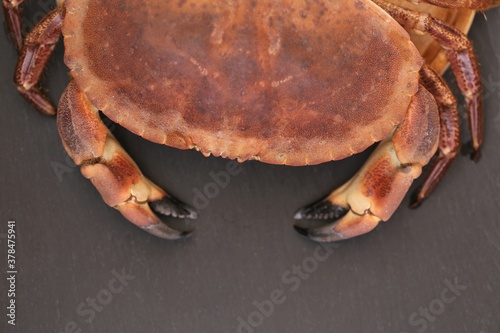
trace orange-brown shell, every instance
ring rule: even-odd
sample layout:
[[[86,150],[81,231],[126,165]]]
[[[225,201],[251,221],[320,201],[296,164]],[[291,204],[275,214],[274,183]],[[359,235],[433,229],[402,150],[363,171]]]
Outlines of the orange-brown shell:
[[[173,1],[163,0],[65,0],[66,16],[63,29],[66,50],[65,59],[77,84],[96,108],[131,131],[152,141],[183,149],[196,148],[206,153],[243,160],[252,158],[275,164],[304,165],[340,159],[363,150],[374,142],[382,139],[404,118],[410,99],[418,88],[418,73],[422,60],[406,32],[381,9],[368,0],[303,1],[289,0],[177,0]]]

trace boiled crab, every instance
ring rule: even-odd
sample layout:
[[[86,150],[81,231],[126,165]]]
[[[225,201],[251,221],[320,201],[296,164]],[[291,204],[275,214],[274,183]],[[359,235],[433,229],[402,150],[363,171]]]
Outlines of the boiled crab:
[[[274,164],[306,165],[341,159],[364,150],[375,142],[381,141],[362,169],[349,181],[325,199],[298,212],[296,218],[330,218],[338,221],[316,229],[295,228],[301,233],[317,241],[336,241],[366,233],[393,214],[414,180],[437,151],[438,155],[414,202],[418,204],[429,195],[453,161],[460,145],[458,123],[457,102],[440,74],[449,61],[467,103],[474,159],[478,158],[483,134],[481,87],[478,66],[471,43],[462,32],[468,29],[474,10],[485,10],[500,4],[500,0],[426,0],[427,5],[397,0],[352,0],[308,1],[286,0],[246,1],[239,0],[125,1],[63,0],[22,40],[18,0],[2,0],[11,37],[21,53],[14,78],[19,92],[44,114],[56,115],[55,108],[38,86],[42,71],[61,33],[64,37],[65,59],[72,79],[59,101],[57,116],[58,127],[65,149],[87,178],[91,180],[107,204],[118,209],[132,223],[157,236],[174,239],[189,235],[165,225],[156,214],[193,218],[197,215],[189,206],[173,198],[145,177],[102,122],[99,111],[131,131],[151,141],[183,149],[195,148],[206,155],[212,154],[241,161],[252,159]],[[427,37],[410,37],[406,31],[422,33]],[[442,17],[443,21],[431,16],[429,12]]]

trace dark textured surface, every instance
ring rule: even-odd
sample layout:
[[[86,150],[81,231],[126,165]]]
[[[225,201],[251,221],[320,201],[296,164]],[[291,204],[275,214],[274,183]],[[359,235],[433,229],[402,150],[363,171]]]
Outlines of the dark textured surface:
[[[17,327],[6,325],[6,241],[0,237],[0,266],[3,278],[0,283],[1,332],[151,332],[235,332],[243,319],[259,324],[256,303],[274,299],[279,303],[272,312],[265,307],[266,316],[257,328],[242,328],[239,332],[473,332],[492,333],[500,331],[498,312],[500,305],[500,149],[497,144],[500,138],[500,46],[498,38],[500,10],[487,12],[488,22],[479,14],[470,35],[477,48],[485,81],[486,140],[482,159],[477,165],[461,155],[434,195],[417,210],[408,210],[409,197],[389,221],[370,234],[341,244],[329,252],[297,235],[292,227],[295,210],[318,199],[343,182],[360,166],[366,154],[343,161],[311,167],[280,167],[253,162],[241,164],[241,172],[213,192],[213,198],[203,200],[197,193],[214,181],[212,176],[226,169],[229,161],[219,158],[205,158],[195,151],[180,151],[147,142],[115,125],[110,125],[114,133],[148,176],[182,200],[200,206],[195,235],[186,241],[168,242],[149,235],[123,220],[119,213],[107,207],[91,184],[68,161],[57,133],[55,120],[39,115],[19,97],[11,81],[16,56],[4,34],[0,34],[0,121],[3,152],[0,162],[0,233],[5,233],[8,219],[17,220]],[[56,99],[67,82],[60,47],[49,71],[50,94]],[[109,303],[92,314],[86,301],[98,295]],[[133,277],[123,286],[113,277],[123,270]],[[293,269],[303,265],[311,272],[307,276]],[[454,292],[447,291],[454,282],[464,286]],[[420,315],[429,305],[437,314]],[[26,13],[31,21],[38,13],[31,11]]]

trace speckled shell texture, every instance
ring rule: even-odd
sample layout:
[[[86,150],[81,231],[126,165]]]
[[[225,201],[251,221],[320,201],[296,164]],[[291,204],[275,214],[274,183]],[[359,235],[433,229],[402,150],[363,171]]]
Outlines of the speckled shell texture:
[[[381,9],[368,0],[299,1],[295,0],[250,1],[170,0],[65,0],[66,16],[63,29],[65,48],[65,61],[71,70],[71,75],[93,105],[113,120],[146,139],[182,149],[195,148],[205,153],[242,160],[255,159],[274,164],[305,165],[340,159],[361,151],[385,137],[404,117],[411,98],[418,88],[418,73],[422,60],[406,32]]]
[[[406,0],[386,0],[388,1],[402,7],[418,11],[427,13],[453,27],[467,34],[472,24],[475,15],[475,11],[468,9],[452,9],[439,7],[421,2],[417,4],[413,4]],[[414,32],[410,32],[411,39],[428,65],[429,64],[436,72],[443,74],[448,67],[448,61],[445,52],[434,38],[428,34],[423,34]]]

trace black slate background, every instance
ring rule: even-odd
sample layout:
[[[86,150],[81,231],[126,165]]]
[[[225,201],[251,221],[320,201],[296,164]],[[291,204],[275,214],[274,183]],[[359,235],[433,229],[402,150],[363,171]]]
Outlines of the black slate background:
[[[500,258],[500,111],[500,10],[491,10],[486,16],[478,15],[470,35],[477,49],[485,82],[486,138],[482,160],[477,165],[461,155],[430,200],[417,210],[408,209],[408,197],[390,220],[368,235],[342,243],[306,277],[300,278],[291,271],[294,266],[313,263],[313,255],[319,245],[298,236],[292,228],[295,209],[320,198],[349,178],[367,157],[366,153],[346,160],[310,167],[282,167],[247,161],[241,165],[242,171],[200,212],[195,235],[187,241],[171,242],[158,239],[139,230],[103,203],[93,186],[81,176],[78,169],[68,166],[59,179],[53,167],[69,163],[58,135],[54,119],[41,116],[21,99],[12,83],[16,55],[4,33],[0,34],[0,140],[3,149],[0,159],[0,264],[2,275],[0,284],[1,332],[208,332],[238,332],[239,319],[259,321],[254,302],[269,300],[274,289],[282,290],[281,303],[255,328],[241,328],[239,332],[459,332],[494,333],[500,331]],[[228,161],[220,158],[206,158],[194,151],[181,151],[148,142],[115,125],[113,132],[149,177],[186,202],[192,202],[196,190],[211,182],[210,173],[225,170]],[[14,328],[6,323],[6,231],[9,218],[17,221],[17,324]],[[89,313],[80,316],[76,311],[87,299],[105,295],[115,270],[133,277],[88,323]],[[55,101],[68,81],[60,44],[50,67],[47,81]],[[26,14],[29,22],[36,21],[49,1],[38,1]],[[449,282],[465,286],[449,304],[439,300],[454,295],[445,291]],[[420,315],[429,305],[440,314]]]

